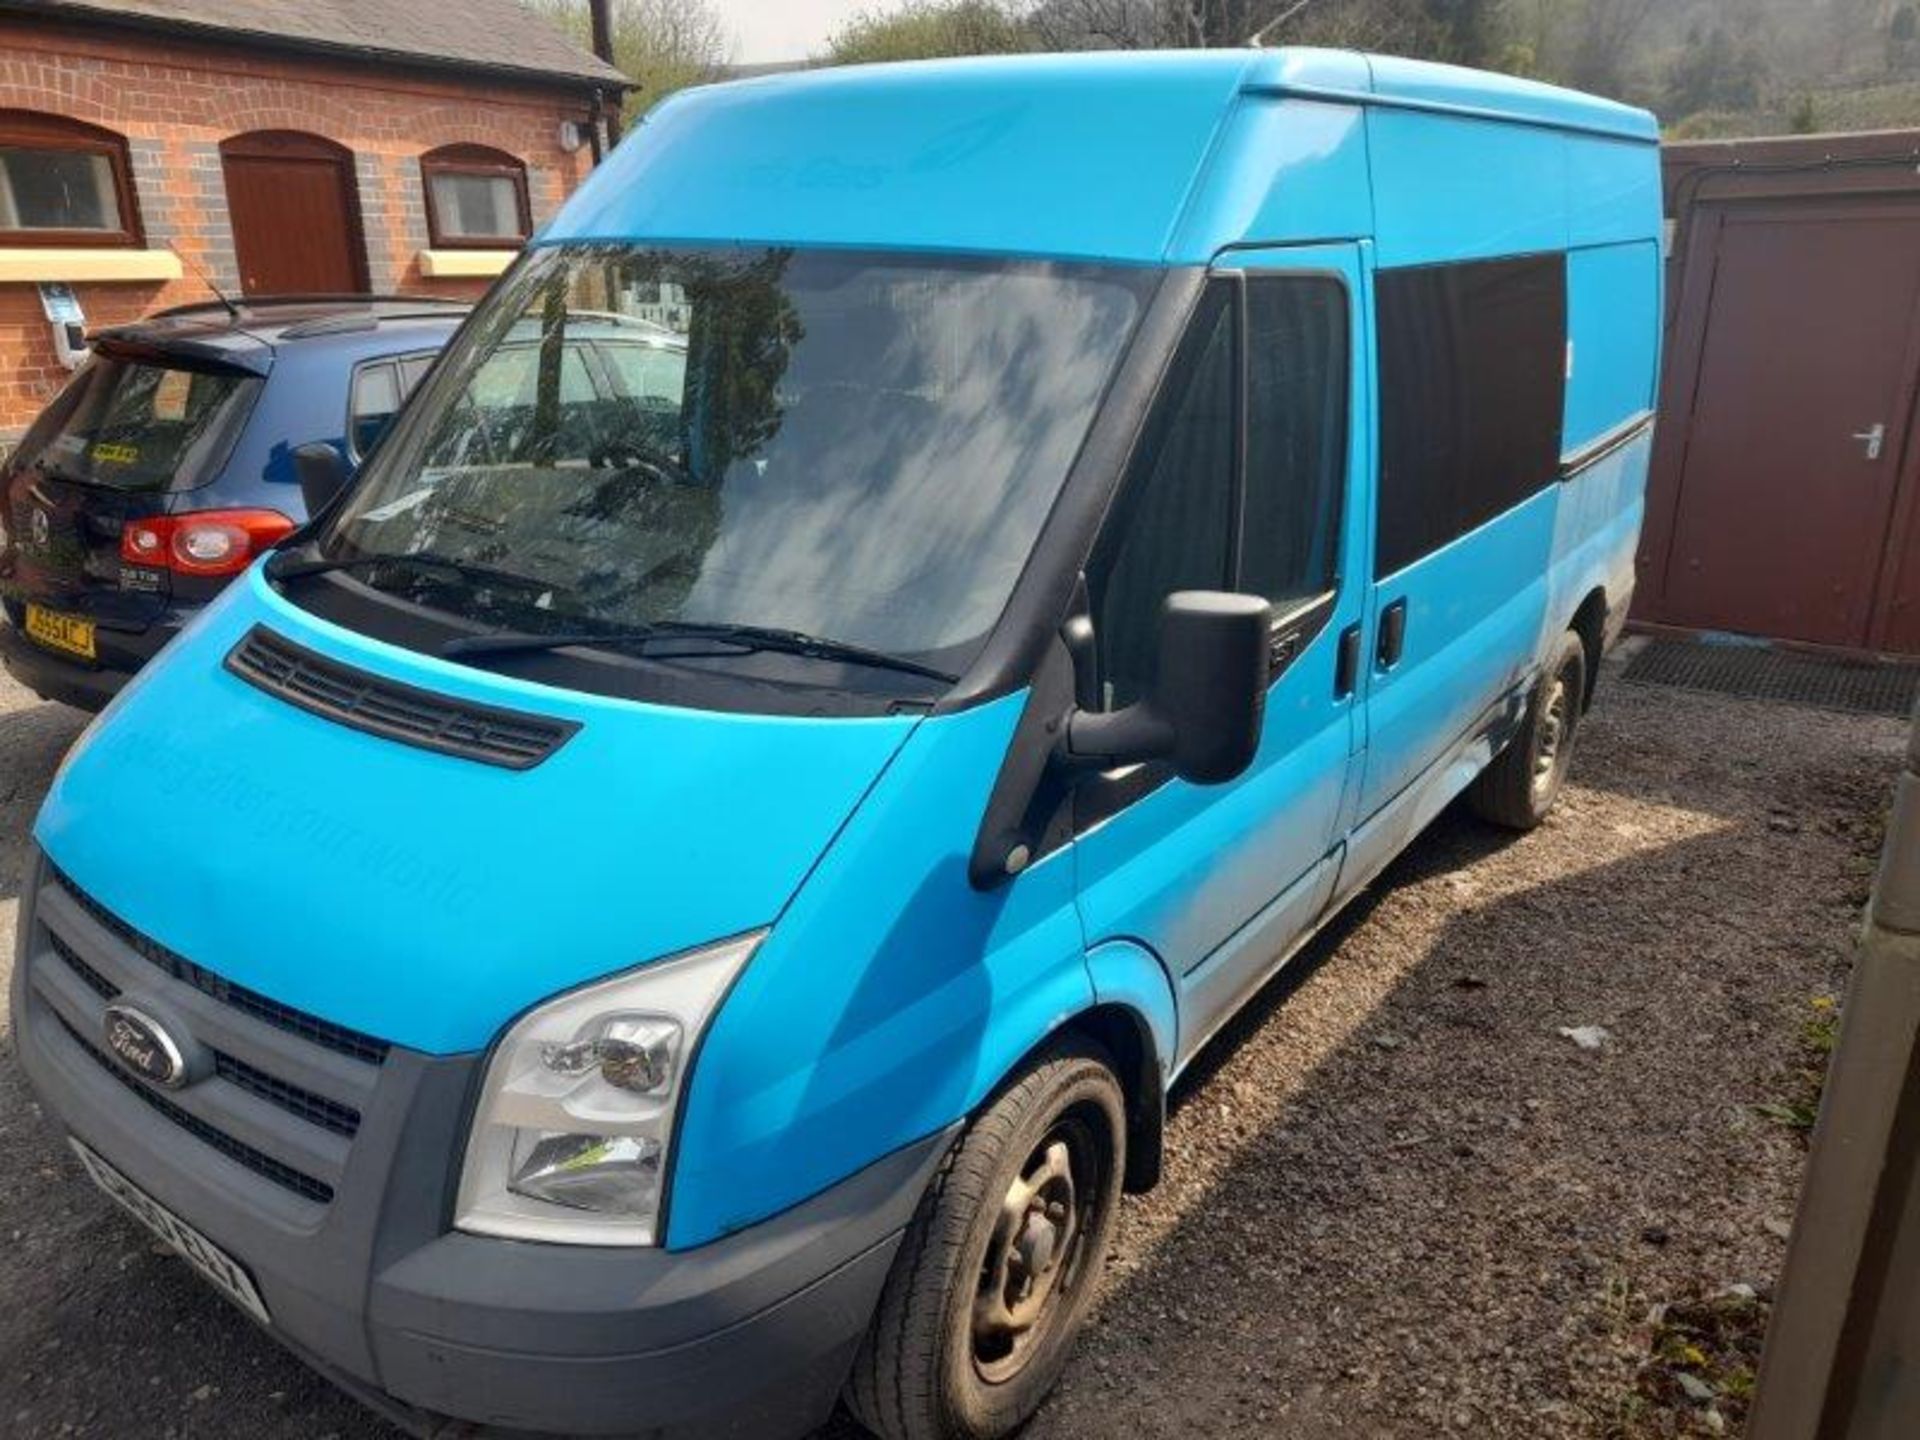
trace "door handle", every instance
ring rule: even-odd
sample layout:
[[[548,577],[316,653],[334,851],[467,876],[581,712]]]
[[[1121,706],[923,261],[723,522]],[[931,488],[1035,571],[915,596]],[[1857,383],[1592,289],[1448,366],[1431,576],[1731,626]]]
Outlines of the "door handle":
[[[1876,462],[1882,457],[1887,428],[1884,422],[1874,424],[1869,430],[1855,433],[1851,439],[1863,443],[1865,447],[1865,459],[1869,462]]]
[[[1354,694],[1357,686],[1360,665],[1362,634],[1362,624],[1354,623],[1342,631],[1338,643],[1334,693],[1337,700],[1347,699]]]
[[[1381,612],[1377,649],[1377,668],[1383,671],[1392,669],[1403,656],[1408,609],[1408,601],[1403,598],[1392,603]]]

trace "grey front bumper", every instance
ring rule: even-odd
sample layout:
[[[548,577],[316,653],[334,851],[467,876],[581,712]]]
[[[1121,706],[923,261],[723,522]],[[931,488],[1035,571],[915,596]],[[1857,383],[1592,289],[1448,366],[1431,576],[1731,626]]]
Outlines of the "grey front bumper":
[[[249,1268],[272,1315],[274,1336],[355,1393],[424,1434],[455,1420],[492,1429],[596,1435],[793,1437],[823,1422],[841,1388],[906,1224],[952,1137],[941,1133],[889,1156],[796,1209],[694,1251],[566,1247],[477,1237],[451,1231],[448,1221],[470,1099],[482,1056],[432,1057],[391,1047],[374,1060],[261,997],[233,990],[109,916],[36,857],[24,884],[12,998],[15,1042],[30,1081],[57,1122]],[[126,1073],[95,1043],[102,1011],[116,991],[167,1013],[223,1060],[221,1070],[181,1090],[158,1092]]]

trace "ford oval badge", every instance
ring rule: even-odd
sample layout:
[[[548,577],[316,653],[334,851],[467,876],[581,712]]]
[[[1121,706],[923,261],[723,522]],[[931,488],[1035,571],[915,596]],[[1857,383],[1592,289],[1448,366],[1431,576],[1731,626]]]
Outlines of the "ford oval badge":
[[[104,1040],[109,1050],[129,1069],[147,1081],[168,1088],[178,1088],[186,1081],[187,1067],[179,1044],[158,1020],[129,1004],[114,1003],[107,1006],[104,1016]]]

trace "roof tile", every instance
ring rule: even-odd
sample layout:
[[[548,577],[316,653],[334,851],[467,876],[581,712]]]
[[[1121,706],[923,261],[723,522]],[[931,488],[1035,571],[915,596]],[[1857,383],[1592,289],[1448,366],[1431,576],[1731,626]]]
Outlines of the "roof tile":
[[[610,86],[629,84],[619,72],[596,58],[558,27],[514,0],[305,0],[23,0],[0,0],[0,9],[31,11],[41,16],[64,12],[72,21],[120,21],[333,52],[357,52],[366,60],[384,59],[443,67],[561,78]]]

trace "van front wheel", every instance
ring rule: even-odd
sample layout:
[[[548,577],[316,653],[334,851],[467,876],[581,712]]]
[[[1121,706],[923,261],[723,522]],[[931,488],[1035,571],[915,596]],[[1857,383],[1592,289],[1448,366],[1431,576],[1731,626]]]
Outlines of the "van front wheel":
[[[1566,632],[1533,693],[1521,731],[1481,774],[1470,791],[1472,807],[1484,819],[1515,830],[1530,830],[1542,823],[1558,798],[1571,758],[1576,729],[1583,711],[1588,682],[1585,647],[1578,634]]]
[[[1124,1171],[1124,1098],[1110,1061],[1096,1046],[1078,1042],[1046,1053],[1005,1087],[959,1142],[925,1195],[904,1237],[846,1391],[847,1407],[865,1427],[888,1440],[998,1440],[1031,1418],[1062,1370],[1101,1272],[1115,1219]]]

